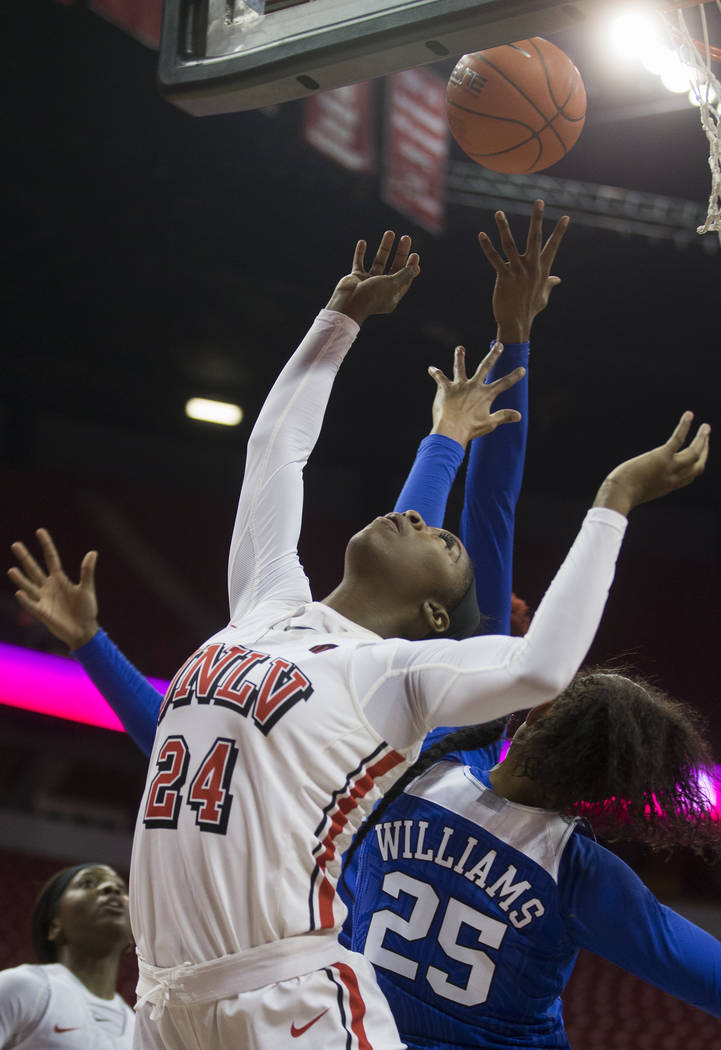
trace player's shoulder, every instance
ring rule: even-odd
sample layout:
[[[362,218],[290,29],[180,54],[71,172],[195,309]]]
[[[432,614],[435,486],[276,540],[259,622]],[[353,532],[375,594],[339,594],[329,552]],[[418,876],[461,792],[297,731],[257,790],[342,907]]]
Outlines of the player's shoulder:
[[[571,838],[566,849],[560,875],[565,879],[582,879],[587,882],[596,879],[607,879],[611,874],[620,877],[627,873],[636,876],[632,869],[617,855],[597,841],[591,827],[584,821],[579,821],[574,829],[575,833]]]
[[[559,867],[564,852],[573,835],[576,822],[556,812],[518,804],[496,794],[490,786],[487,769],[441,760],[432,766],[406,789],[407,793],[436,804],[466,821],[473,823],[486,834],[530,860],[546,872],[554,881],[558,881]]]
[[[3,1028],[9,1028],[17,1038],[16,1042],[22,1041],[28,1034],[33,1032],[45,1013],[51,998],[51,988],[47,973],[48,967],[34,964],[23,964],[0,972],[0,1018]]]
[[[600,906],[599,902],[629,894],[634,895],[648,892],[638,876],[626,862],[595,840],[592,830],[588,830],[581,824],[571,839],[562,859],[559,871],[559,885],[561,906],[569,915],[581,910],[585,911],[594,906]]]
[[[33,964],[20,964],[20,965],[0,971],[0,995],[6,995],[44,990],[49,987],[49,976],[48,971],[51,967],[47,965]]]

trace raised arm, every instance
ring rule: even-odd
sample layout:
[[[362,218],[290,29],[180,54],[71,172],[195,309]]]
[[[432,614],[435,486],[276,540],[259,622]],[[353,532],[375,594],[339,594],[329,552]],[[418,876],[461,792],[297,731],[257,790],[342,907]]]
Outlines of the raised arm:
[[[394,509],[399,512],[412,509],[419,512],[427,524],[438,527],[443,525],[447,498],[468,444],[475,438],[489,434],[504,423],[516,423],[521,418],[517,412],[510,410],[494,411],[496,399],[522,380],[525,370],[517,369],[489,383],[488,378],[498,361],[504,346],[496,342],[469,380],[466,374],[465,348],[460,346],[455,348],[452,380],[433,365],[427,369],[437,385],[432,409],[433,425],[430,434],[422,441],[412,467]]]
[[[136,744],[148,755],[152,749],[157,719],[162,696],[154,687],[130,662],[99,627],[95,583],[96,551],[90,551],[82,559],[79,582],[74,584],[64,571],[60,557],[50,533],[45,529],[39,529],[36,534],[43,555],[44,569],[36,560],[24,544],[16,541],[11,549],[19,565],[8,570],[8,575],[15,587],[18,602],[68,647],[113,709]]]
[[[485,629],[488,634],[508,634],[510,629],[514,520],[524,469],[528,423],[528,374],[525,378],[502,394],[496,403],[496,408],[515,412],[521,420],[517,426],[501,428],[481,440],[472,441],[466,477],[464,505],[461,519],[460,536],[474,564],[479,607],[487,618]],[[496,339],[506,346],[502,359],[489,375],[489,381],[496,379],[499,367],[504,371],[528,367],[530,334],[534,320],[547,305],[552,291],[561,281],[550,274],[558,249],[569,223],[568,216],[561,217],[544,245],[542,234],[544,202],[536,199],[533,206],[524,252],[519,251],[504,212],[494,215],[504,257],[496,250],[487,234],[479,233],[479,244],[496,274],[492,303],[497,327]]]
[[[301,523],[303,494],[303,468],[317,440],[334,378],[363,321],[372,314],[392,312],[419,272],[419,255],[410,253],[410,237],[401,237],[392,263],[387,267],[396,235],[386,230],[369,270],[364,267],[366,243],[359,240],[354,253],[352,271],[339,282],[330,300],[274,384],[256,422],[248,444],[245,473],[231,543],[228,574],[231,619],[240,618],[262,602],[296,603],[310,600],[310,587],[298,559],[297,546]]]
[[[605,480],[578,536],[537,611],[525,638],[486,636],[455,642],[446,640],[409,642],[393,639],[372,647],[355,669],[355,689],[371,723],[394,747],[409,747],[435,725],[461,725],[482,722],[555,698],[569,683],[586,656],[602,615],[626,524],[625,515],[638,504],[659,497],[691,483],[703,470],[707,459],[710,428],[704,423],[688,447],[683,449],[693,415],[686,412],[666,444],[620,465]]]

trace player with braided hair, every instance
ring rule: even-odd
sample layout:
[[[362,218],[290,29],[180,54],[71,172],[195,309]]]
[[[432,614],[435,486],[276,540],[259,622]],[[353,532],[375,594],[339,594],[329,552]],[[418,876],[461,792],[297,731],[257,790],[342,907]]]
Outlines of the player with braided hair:
[[[352,947],[371,957],[408,1049],[479,1047],[507,1050],[514,1047],[567,1049],[560,998],[580,948],[589,950],[685,1001],[721,1018],[721,945],[714,938],[657,901],[627,865],[588,836],[586,818],[608,839],[641,841],[658,850],[684,845],[700,853],[721,854],[721,830],[698,781],[698,772],[712,761],[697,713],[644,680],[608,669],[581,673],[556,699],[533,708],[516,732],[505,759],[491,768],[462,764],[468,750],[487,740],[486,727],[468,727],[436,743],[396,782],[358,833],[345,859],[357,861]]]

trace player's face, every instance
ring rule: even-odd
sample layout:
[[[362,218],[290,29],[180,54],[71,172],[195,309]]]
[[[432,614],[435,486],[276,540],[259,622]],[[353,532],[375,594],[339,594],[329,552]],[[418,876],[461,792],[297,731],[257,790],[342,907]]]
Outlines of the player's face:
[[[346,552],[347,564],[360,574],[377,579],[380,588],[390,590],[399,602],[422,602],[428,598],[433,598],[450,608],[454,606],[466,589],[472,570],[468,554],[459,539],[448,531],[427,525],[416,511],[407,511],[403,514],[392,513],[376,518],[360,532],[351,538]]]
[[[104,866],[88,866],[75,875],[61,897],[50,930],[57,945],[91,943],[100,949],[109,951],[117,946],[121,947],[131,942],[127,887],[124,881],[112,868]]]

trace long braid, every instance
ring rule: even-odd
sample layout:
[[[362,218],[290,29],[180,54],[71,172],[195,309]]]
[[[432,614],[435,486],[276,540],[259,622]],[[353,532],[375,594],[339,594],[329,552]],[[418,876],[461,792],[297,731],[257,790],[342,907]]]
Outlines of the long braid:
[[[400,795],[410,783],[447,754],[456,750],[473,750],[485,748],[496,742],[503,733],[507,720],[504,716],[491,722],[461,728],[445,736],[422,753],[418,758],[392,786],[386,793],[373,811],[359,828],[344,858],[341,879],[346,892],[353,897],[345,878],[345,871],[352,858],[368,834],[382,818],[390,806]]]

